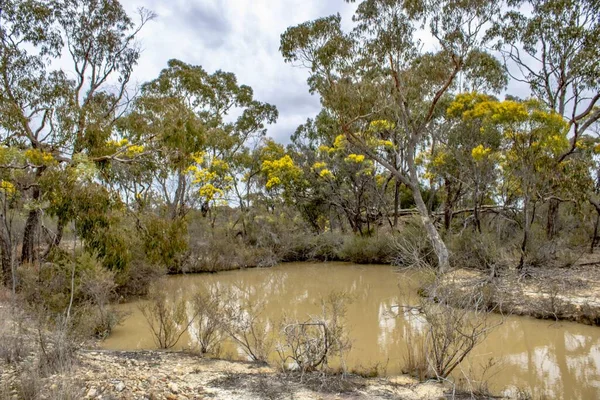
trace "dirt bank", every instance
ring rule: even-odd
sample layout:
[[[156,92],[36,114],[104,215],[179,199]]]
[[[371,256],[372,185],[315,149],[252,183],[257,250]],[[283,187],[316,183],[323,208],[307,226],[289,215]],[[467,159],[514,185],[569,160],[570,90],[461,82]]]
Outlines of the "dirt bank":
[[[221,399],[225,400],[278,399],[354,399],[443,399],[446,388],[436,382],[420,384],[407,376],[389,379],[366,379],[354,376],[325,378],[316,375],[294,376],[285,376],[268,367],[255,364],[206,359],[183,353],[176,353],[149,351],[133,352],[115,352],[87,350],[78,352],[74,368],[71,372],[44,378],[39,383],[42,387],[41,393],[56,398],[57,393],[64,393],[64,398],[109,399],[170,399]],[[9,387],[17,378],[17,370],[5,367],[0,380]]]
[[[501,272],[498,277],[490,279],[489,274],[479,271],[460,269],[447,274],[443,280],[443,284],[458,290],[474,289],[482,294],[491,308],[498,312],[507,314],[531,316],[536,318],[572,321],[592,325],[600,326],[600,266],[595,264],[586,264],[563,268],[532,268],[527,270],[525,274],[519,271],[511,270]]]

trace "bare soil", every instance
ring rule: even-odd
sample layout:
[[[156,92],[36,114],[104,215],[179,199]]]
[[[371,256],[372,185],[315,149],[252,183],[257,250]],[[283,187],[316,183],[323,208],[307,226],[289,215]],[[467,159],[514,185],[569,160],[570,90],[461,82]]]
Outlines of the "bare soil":
[[[42,385],[42,398],[57,398],[52,395],[67,388],[71,398],[100,399],[157,399],[221,399],[242,400],[265,399],[331,400],[338,399],[434,399],[445,398],[446,387],[438,383],[419,383],[407,376],[393,379],[367,379],[356,376],[324,376],[319,374],[287,375],[279,373],[267,366],[241,362],[207,359],[183,353],[150,351],[122,352],[87,350],[78,352],[74,368],[70,372],[43,378],[38,384]],[[16,379],[17,371],[13,368],[6,368],[0,376],[0,383],[9,384]]]
[[[498,277],[490,278],[488,273],[474,270],[458,269],[448,274],[444,279],[443,284],[461,290],[473,289],[481,291],[490,308],[499,313],[529,316],[542,319],[567,320],[590,325],[600,326],[600,259],[598,262],[585,259],[578,264],[565,268],[550,267],[546,268],[531,268],[525,271],[509,270],[500,272]]]

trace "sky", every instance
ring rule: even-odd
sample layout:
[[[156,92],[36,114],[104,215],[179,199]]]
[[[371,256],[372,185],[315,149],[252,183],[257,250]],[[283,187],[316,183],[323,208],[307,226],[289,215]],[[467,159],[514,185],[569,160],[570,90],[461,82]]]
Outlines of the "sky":
[[[351,26],[351,18],[357,3],[349,4],[341,0],[132,0],[121,0],[130,16],[134,16],[138,8],[143,7],[157,13],[157,18],[145,26],[139,37],[143,52],[134,73],[134,80],[140,83],[155,79],[170,59],[178,59],[189,64],[200,65],[208,72],[219,70],[236,73],[238,83],[252,86],[256,100],[276,105],[279,111],[279,118],[276,124],[269,126],[268,135],[282,143],[287,143],[291,134],[310,117],[314,117],[320,110],[319,98],[309,94],[306,82],[308,71],[285,63],[279,51],[280,35],[289,27],[324,16],[340,13],[347,28]]]

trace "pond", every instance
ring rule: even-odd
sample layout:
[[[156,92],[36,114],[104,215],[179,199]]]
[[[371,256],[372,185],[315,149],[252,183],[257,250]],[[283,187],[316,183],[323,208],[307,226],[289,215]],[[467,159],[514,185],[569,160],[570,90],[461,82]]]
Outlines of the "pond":
[[[319,312],[319,300],[334,291],[345,291],[352,299],[347,311],[346,320],[352,345],[346,363],[349,369],[367,369],[378,366],[380,372],[390,376],[401,374],[407,353],[407,337],[416,330],[423,329],[422,324],[409,313],[391,313],[398,304],[417,304],[417,289],[422,276],[414,272],[399,272],[390,266],[337,263],[289,263],[266,269],[252,269],[210,274],[173,276],[167,279],[167,289],[171,296],[186,296],[197,292],[207,284],[241,292],[254,299],[265,303],[264,313],[274,327],[285,316],[301,320]],[[496,364],[485,373],[489,377],[490,389],[495,393],[514,393],[517,388],[528,391],[536,398],[578,398],[585,399],[600,398],[600,329],[575,323],[545,321],[522,317],[507,317],[470,355],[454,373],[455,378],[467,373],[479,379],[490,359]],[[103,343],[103,348],[117,350],[154,349],[156,345],[146,322],[139,308],[140,301],[117,306],[128,313],[126,318]],[[181,349],[193,346],[193,339],[185,334],[176,347]]]

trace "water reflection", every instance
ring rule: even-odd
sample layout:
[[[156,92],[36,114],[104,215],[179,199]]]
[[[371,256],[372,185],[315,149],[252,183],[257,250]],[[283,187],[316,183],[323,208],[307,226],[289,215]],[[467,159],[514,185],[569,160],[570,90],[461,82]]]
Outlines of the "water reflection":
[[[270,269],[234,271],[215,275],[200,275],[172,277],[168,280],[167,289],[174,296],[190,297],[207,285],[230,291],[241,301],[264,302],[264,311],[270,327],[276,327],[284,317],[303,320],[320,312],[319,298],[327,296],[331,291],[346,291],[355,300],[348,308],[347,319],[353,346],[347,361],[349,367],[384,366],[389,375],[400,374],[407,349],[405,340],[410,334],[426,329],[425,321],[411,308],[393,308],[401,304],[416,304],[419,275],[414,273],[397,273],[389,266],[357,266],[346,264],[329,263],[325,264],[287,264]],[[537,398],[543,396],[550,398],[600,398],[600,329],[571,323],[555,323],[527,318],[510,317],[474,350],[461,368],[465,372],[472,367],[476,375],[482,370],[481,366],[492,357],[503,360],[491,380],[491,388],[497,392],[514,392],[517,388],[526,389]],[[155,348],[144,319],[134,302],[121,306],[132,314],[104,343],[105,348],[126,350]],[[178,346],[182,348],[193,346],[193,334],[183,337]],[[229,352],[239,353],[238,349]]]

